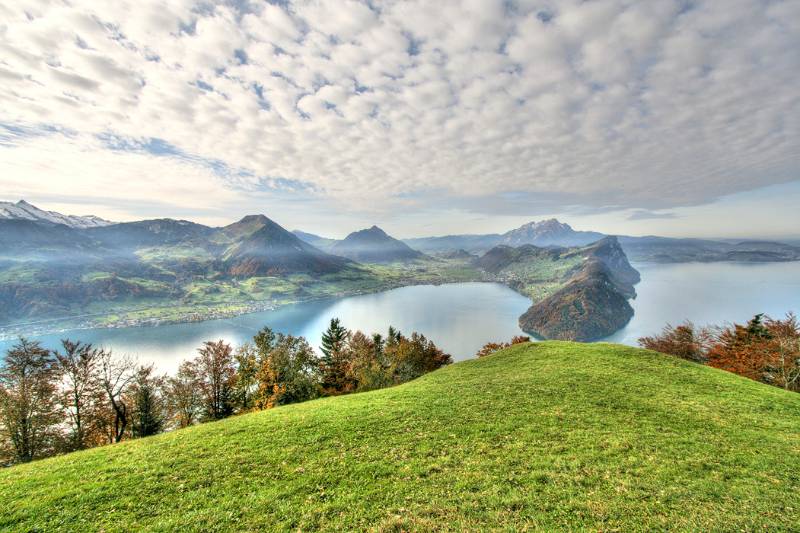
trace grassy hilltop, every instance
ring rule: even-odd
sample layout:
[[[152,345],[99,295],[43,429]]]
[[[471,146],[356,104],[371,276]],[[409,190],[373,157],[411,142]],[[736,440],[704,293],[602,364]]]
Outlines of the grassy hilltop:
[[[800,396],[716,370],[643,350],[614,345],[548,342],[515,346],[487,358],[458,363],[401,386],[383,390],[292,405],[148,438],[53,458],[0,471],[0,530],[253,530],[542,530],[565,529],[618,530],[792,530],[800,521]]]

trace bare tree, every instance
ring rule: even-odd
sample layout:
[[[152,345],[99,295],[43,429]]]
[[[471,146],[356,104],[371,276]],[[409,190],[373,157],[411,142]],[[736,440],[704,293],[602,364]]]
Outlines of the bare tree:
[[[60,376],[63,388],[61,402],[68,416],[71,427],[69,439],[69,449],[81,449],[91,446],[91,433],[96,430],[96,402],[99,395],[99,385],[96,379],[96,374],[102,352],[89,344],[85,344],[64,339],[62,343],[62,352],[54,352],[57,370]]]
[[[0,423],[10,439],[14,460],[21,462],[27,462],[44,455],[51,451],[59,420],[59,413],[56,401],[57,386],[52,354],[38,343],[21,338],[7,353],[0,369]]]
[[[134,361],[128,357],[115,358],[110,350],[102,350],[99,355],[98,376],[98,382],[111,409],[110,418],[108,425],[108,438],[110,443],[120,442],[125,434],[129,421],[129,408],[125,401],[124,394],[135,376],[134,371],[136,365]]]
[[[789,390],[800,391],[800,324],[793,313],[789,313],[784,320],[767,319],[766,325],[772,337],[774,355],[771,366],[775,375],[775,384]]]

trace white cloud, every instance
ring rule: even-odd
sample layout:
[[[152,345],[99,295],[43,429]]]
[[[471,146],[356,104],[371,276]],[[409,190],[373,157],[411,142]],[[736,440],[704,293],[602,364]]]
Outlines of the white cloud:
[[[252,2],[243,10],[227,3],[147,0],[117,2],[0,0],[0,125],[29,128],[56,127],[74,132],[73,137],[17,138],[0,149],[0,185],[4,191],[19,190],[35,175],[39,188],[65,194],[113,197],[109,168],[122,173],[134,197],[146,190],[175,205],[185,201],[209,204],[202,194],[235,196],[228,183],[207,168],[200,171],[181,160],[108,150],[95,136],[111,134],[128,139],[161,139],[183,152],[253,174],[253,183],[266,176],[306,183],[344,209],[414,209],[415,199],[435,190],[444,203],[462,198],[493,197],[512,192],[555,198],[553,211],[566,202],[588,208],[662,209],[701,204],[725,194],[798,179],[800,137],[800,10],[796,2],[755,0],[681,2],[668,0],[522,1],[474,0],[462,2],[321,0],[293,2],[286,6]],[[197,195],[175,187],[196,172],[201,186]],[[146,177],[159,167],[160,180]],[[73,180],[86,187],[62,187]]]

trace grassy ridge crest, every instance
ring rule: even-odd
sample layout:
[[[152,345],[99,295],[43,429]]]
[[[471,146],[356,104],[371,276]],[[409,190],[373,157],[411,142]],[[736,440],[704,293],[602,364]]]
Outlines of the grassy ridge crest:
[[[286,406],[148,438],[53,458],[0,471],[0,530],[311,530],[385,530],[568,529],[792,530],[800,515],[800,396],[729,374],[644,350],[616,345],[547,342],[517,345],[484,359],[460,362],[395,388]]]

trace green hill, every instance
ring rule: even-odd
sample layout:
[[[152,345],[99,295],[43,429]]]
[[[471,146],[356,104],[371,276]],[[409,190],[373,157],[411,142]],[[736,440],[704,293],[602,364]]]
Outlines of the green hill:
[[[455,364],[405,385],[374,392],[314,401],[247,415],[154,437],[0,470],[0,530],[204,530],[521,530],[587,529],[594,530],[792,530],[800,520],[800,396],[709,368],[643,350],[614,345],[549,342],[519,345],[484,359]]]

